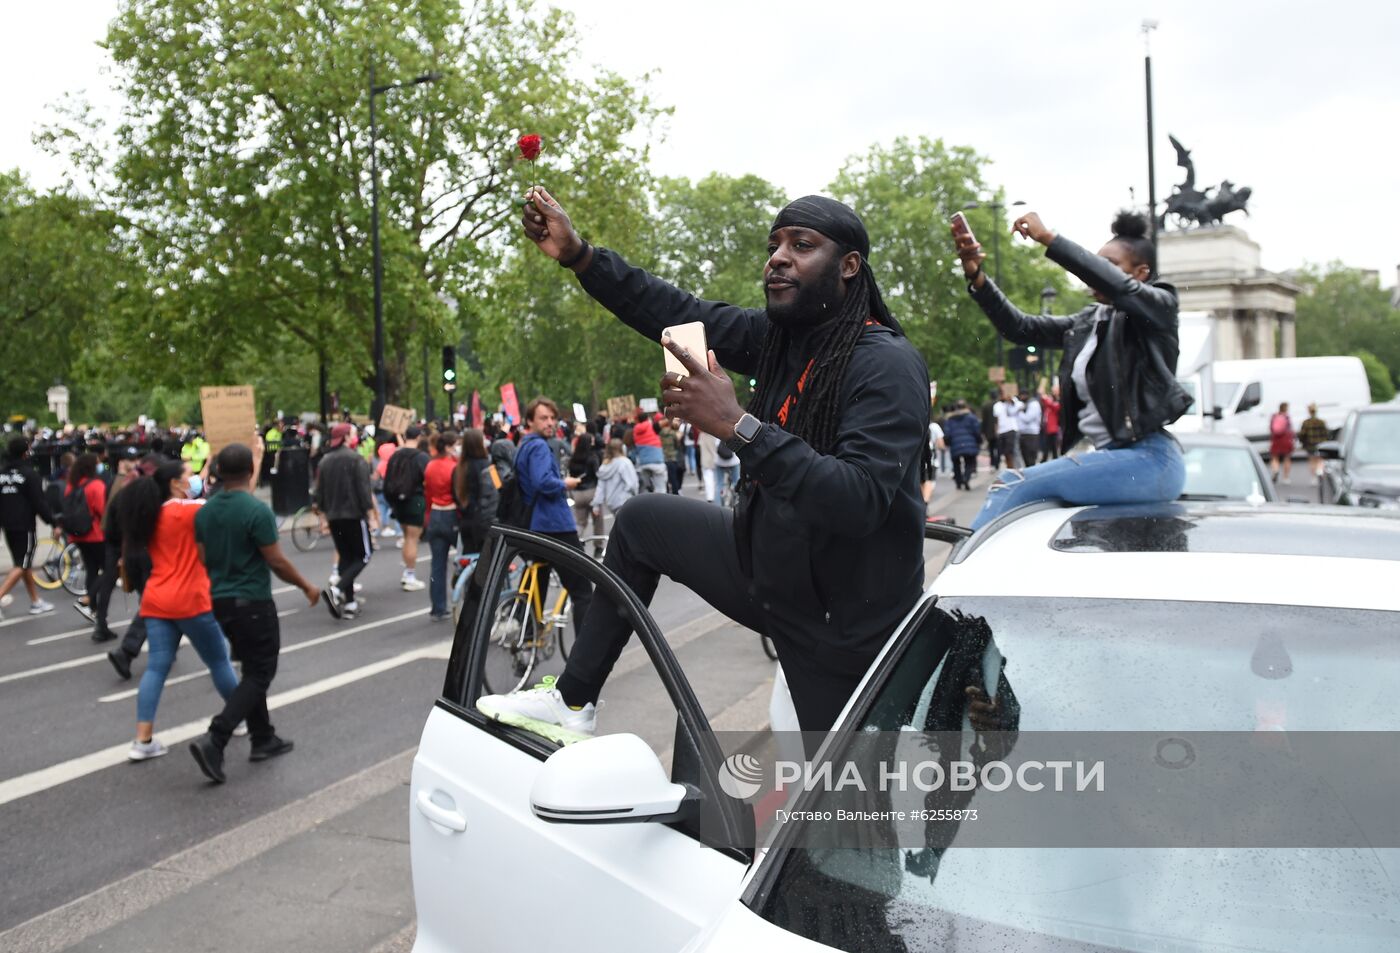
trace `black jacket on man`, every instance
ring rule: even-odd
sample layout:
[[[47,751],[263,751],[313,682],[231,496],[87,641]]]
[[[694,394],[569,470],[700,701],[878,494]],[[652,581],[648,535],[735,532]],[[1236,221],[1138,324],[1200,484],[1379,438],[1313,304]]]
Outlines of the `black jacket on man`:
[[[1058,235],[1047,248],[1046,255],[1109,299],[1111,305],[1094,304],[1071,316],[1027,315],[1016,308],[988,278],[981,289],[970,288],[973,297],[1001,333],[1015,344],[1064,349],[1059,372],[1061,399],[1061,448],[1065,453],[1081,439],[1077,418],[1083,405],[1071,378],[1074,362],[1093,332],[1100,338],[1086,370],[1090,394],[1114,442],[1131,443],[1157,431],[1180,417],[1192,400],[1175,378],[1178,355],[1178,296],[1174,287],[1164,282],[1141,283],[1105,259]]]
[[[904,336],[874,324],[859,339],[843,381],[838,433],[832,454],[821,454],[774,423],[768,423],[754,442],[738,451],[744,472],[758,483],[749,511],[750,551],[740,562],[751,565],[754,593],[770,618],[830,653],[850,653],[851,662],[868,662],[917,599],[922,589],[924,503],[920,492],[919,465],[929,425],[928,373],[922,357]],[[765,311],[701,300],[629,264],[613,251],[596,247],[590,267],[578,279],[587,292],[628,325],[657,342],[666,327],[702,320],[709,345],[723,368],[746,375],[754,373],[769,324]],[[783,385],[770,391],[779,404],[792,390],[826,328],[807,333],[788,358]],[[774,408],[762,408],[761,419],[772,421]],[[662,351],[657,347],[657,370],[662,370]]]
[[[7,460],[0,468],[0,529],[16,532],[33,532],[36,517],[50,525],[54,524],[54,515],[45,496],[37,470],[27,462]]]
[[[313,499],[318,509],[328,520],[365,519],[368,512],[375,506],[370,490],[370,466],[358,453],[343,445],[332,450],[323,457],[318,471]]]

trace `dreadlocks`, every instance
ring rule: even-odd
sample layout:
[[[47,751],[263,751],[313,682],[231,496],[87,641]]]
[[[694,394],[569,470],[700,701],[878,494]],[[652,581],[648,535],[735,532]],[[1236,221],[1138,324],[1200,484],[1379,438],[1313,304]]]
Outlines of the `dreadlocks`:
[[[870,320],[903,334],[899,325],[887,309],[868,263],[869,239],[863,224],[851,208],[824,196],[805,196],[785,206],[774,222],[773,229],[796,225],[812,228],[840,243],[839,258],[855,250],[861,258],[859,271],[848,283],[842,308],[815,354],[791,423],[783,427],[819,453],[829,453],[834,445],[840,414],[840,392],[854,349]],[[773,399],[775,388],[783,387],[782,370],[792,340],[788,331],[776,322],[771,322],[759,356],[754,394],[746,410],[761,420],[772,421],[780,401]]]

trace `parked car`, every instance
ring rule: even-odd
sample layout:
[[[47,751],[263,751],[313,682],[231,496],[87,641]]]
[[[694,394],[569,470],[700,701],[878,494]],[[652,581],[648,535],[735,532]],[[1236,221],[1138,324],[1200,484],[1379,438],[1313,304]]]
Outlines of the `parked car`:
[[[1387,510],[1400,509],[1400,406],[1388,403],[1375,405],[1357,411],[1349,416],[1337,441],[1325,442],[1319,446],[1319,452],[1326,459],[1321,490],[1323,502]]]
[[[1186,474],[1186,484],[1180,499],[1192,501],[1227,500],[1261,503],[1278,501],[1274,485],[1267,468],[1259,454],[1242,435],[1233,433],[1190,432],[1174,434],[1182,447]]]
[[[685,675],[649,613],[615,576],[586,556],[534,534],[495,529],[500,551],[488,565],[480,590],[496,592],[514,555],[557,560],[589,578],[626,613],[672,708],[637,719],[637,728],[561,747],[487,719],[473,708],[489,643],[488,598],[458,626],[442,692],[427,718],[409,788],[411,852],[418,927],[415,953],[519,950],[546,926],[550,944],[579,950],[797,953],[812,950],[1153,950],[1390,951],[1400,945],[1400,851],[1389,849],[970,849],[954,844],[941,852],[833,849],[819,844],[817,821],[790,820],[759,850],[729,847],[754,829],[751,806],[720,789],[721,750]],[[1014,693],[1019,730],[1394,731],[1400,724],[1394,689],[1400,677],[1394,634],[1400,630],[1400,516],[1272,505],[1176,503],[1142,507],[1026,506],[977,531],[931,524],[926,532],[956,543],[949,562],[891,637],[817,755],[835,757],[872,732],[921,731],[949,669],[970,662],[1004,674],[1004,694]],[[792,809],[820,810],[825,793],[803,793]],[[960,730],[964,716],[954,691],[950,723]],[[967,633],[982,633],[977,655],[965,650]],[[994,652],[1007,667],[990,669]]]

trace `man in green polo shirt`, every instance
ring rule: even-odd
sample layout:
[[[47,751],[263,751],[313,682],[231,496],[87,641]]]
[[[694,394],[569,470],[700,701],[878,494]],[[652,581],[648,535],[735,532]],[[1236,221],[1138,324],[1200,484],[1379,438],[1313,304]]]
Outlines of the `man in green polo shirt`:
[[[250,493],[254,472],[254,454],[245,444],[230,444],[216,455],[215,465],[223,490],[203,505],[195,520],[196,539],[210,578],[214,614],[231,645],[233,657],[242,663],[241,680],[220,713],[212,719],[208,733],[191,743],[191,752],[205,775],[215,783],[224,783],[223,753],[235,728],[242,720],[247,722],[251,743],[250,761],[259,761],[291,751],[293,743],[276,735],[268,714],[266,696],[276,671],[280,645],[280,626],[271,591],[271,573],[302,590],[312,607],[321,599],[319,589],[307,581],[281,552],[277,527],[272,510]]]

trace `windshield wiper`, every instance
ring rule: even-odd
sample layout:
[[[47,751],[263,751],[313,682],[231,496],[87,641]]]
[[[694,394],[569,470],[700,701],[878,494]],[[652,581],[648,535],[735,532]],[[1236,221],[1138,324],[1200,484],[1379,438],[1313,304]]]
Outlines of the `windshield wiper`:
[[[1237,498],[1226,494],[1185,493],[1178,497],[1178,500],[1189,501],[1219,501]]]

